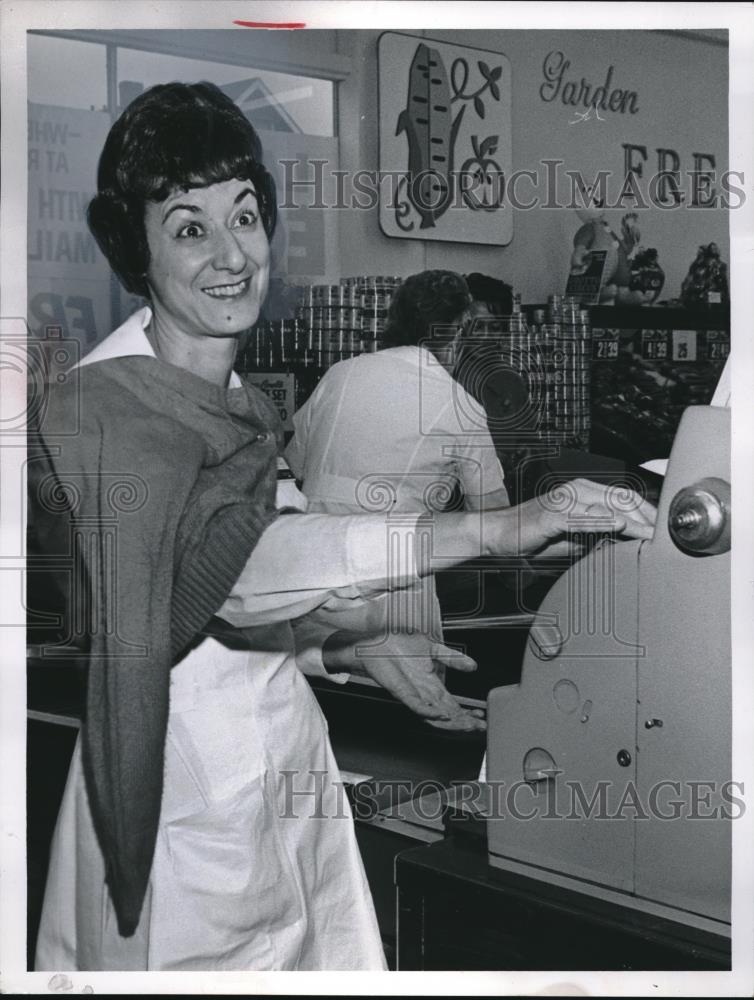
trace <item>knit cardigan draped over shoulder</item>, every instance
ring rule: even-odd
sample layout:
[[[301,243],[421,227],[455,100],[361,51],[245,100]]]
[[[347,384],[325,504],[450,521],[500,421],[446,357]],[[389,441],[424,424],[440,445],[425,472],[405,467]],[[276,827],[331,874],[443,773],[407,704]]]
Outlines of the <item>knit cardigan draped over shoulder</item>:
[[[49,392],[27,439],[30,522],[41,554],[58,557],[57,585],[65,592],[69,643],[85,647],[88,670],[86,712],[82,727],[83,757],[90,807],[105,862],[109,889],[122,935],[131,936],[138,923],[151,869],[161,803],[170,670],[225,601],[262,532],[275,518],[276,458],[282,442],[281,424],[269,400],[250,385],[226,390],[184,370],[149,357],[123,357],[82,366]]]

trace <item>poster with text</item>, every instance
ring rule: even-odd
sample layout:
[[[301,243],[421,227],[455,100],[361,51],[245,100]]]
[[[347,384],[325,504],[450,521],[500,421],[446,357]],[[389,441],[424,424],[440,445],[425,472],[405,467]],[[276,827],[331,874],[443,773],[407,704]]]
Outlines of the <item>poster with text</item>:
[[[55,335],[78,340],[81,357],[112,330],[110,269],[87,226],[86,209],[95,191],[98,159],[111,123],[108,113],[28,103],[28,303],[27,322],[33,337],[43,339],[53,330]]]

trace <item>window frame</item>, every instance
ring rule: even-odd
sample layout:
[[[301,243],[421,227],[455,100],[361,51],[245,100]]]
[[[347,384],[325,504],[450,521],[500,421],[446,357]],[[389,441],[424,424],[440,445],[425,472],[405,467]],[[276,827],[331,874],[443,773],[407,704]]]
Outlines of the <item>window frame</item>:
[[[333,85],[333,137],[339,139],[339,83],[346,79],[351,71],[351,58],[332,52],[323,53],[300,49],[290,43],[290,33],[265,32],[265,51],[261,53],[250,48],[246,60],[239,51],[229,52],[221,45],[209,49],[195,37],[200,34],[204,40],[220,33],[224,35],[238,33],[237,29],[209,29],[201,31],[177,28],[173,29],[116,30],[67,30],[39,29],[29,30],[28,34],[101,44],[106,49],[106,84],[107,108],[113,122],[118,114],[117,48],[125,48],[176,57],[236,66],[240,68],[262,70],[331,81]]]

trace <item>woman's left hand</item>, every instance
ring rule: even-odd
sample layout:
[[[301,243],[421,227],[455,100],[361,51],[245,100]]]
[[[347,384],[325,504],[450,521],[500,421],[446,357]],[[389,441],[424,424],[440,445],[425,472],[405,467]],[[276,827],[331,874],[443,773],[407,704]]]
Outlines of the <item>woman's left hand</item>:
[[[323,659],[328,671],[345,671],[370,677],[413,711],[438,728],[469,731],[485,729],[484,713],[477,709],[465,709],[446,688],[437,672],[440,665],[470,673],[477,668],[475,660],[438,642],[432,642],[427,635],[390,632],[381,636],[341,631],[330,637],[324,645]]]

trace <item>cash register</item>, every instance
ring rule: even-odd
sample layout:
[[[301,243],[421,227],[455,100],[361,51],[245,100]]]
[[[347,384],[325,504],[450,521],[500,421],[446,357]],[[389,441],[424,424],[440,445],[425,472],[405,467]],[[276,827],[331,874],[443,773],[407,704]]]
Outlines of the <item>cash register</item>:
[[[487,828],[490,865],[565,885],[694,926],[726,934],[730,923],[731,821],[742,812],[741,792],[731,775],[730,508],[730,410],[713,406],[688,408],[680,423],[661,493],[653,540],[601,544],[558,580],[544,601],[531,628],[520,683],[494,689],[488,699],[488,781],[517,789],[515,813],[532,819],[490,817]]]
[[[532,619],[518,681],[493,687],[488,696],[486,782],[458,789],[443,843],[398,857],[398,968],[726,969],[730,964],[731,824],[743,811],[743,789],[731,772],[730,471],[730,411],[725,405],[691,406],[683,414],[662,483],[656,528],[651,541],[613,541],[608,535],[554,582]],[[463,830],[471,817],[484,832],[472,847]],[[630,500],[617,486],[613,498],[617,506]]]

